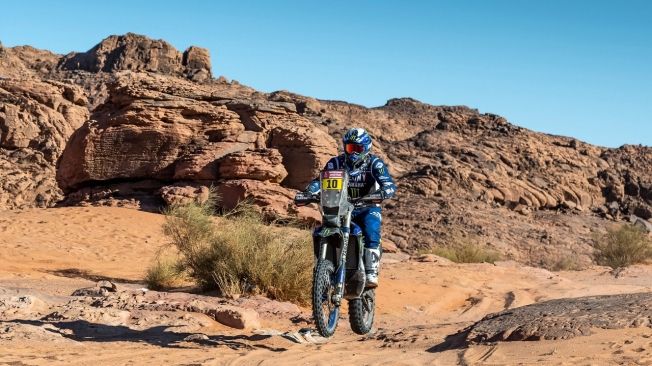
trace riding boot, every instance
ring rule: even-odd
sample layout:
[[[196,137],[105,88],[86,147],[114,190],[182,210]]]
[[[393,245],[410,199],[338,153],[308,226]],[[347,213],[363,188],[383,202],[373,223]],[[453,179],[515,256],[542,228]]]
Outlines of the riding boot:
[[[378,277],[380,262],[380,248],[364,248],[364,260],[366,279],[366,288],[374,288],[378,286]]]

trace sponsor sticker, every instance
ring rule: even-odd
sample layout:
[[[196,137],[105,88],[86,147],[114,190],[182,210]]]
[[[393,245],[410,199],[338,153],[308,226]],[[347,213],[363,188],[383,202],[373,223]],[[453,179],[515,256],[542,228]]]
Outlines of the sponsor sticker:
[[[322,178],[340,178],[340,179],[344,177],[344,172],[340,170],[333,170],[331,171],[324,171],[322,174]]]
[[[380,212],[372,212],[371,215],[377,217],[379,221],[382,221],[382,216]]]

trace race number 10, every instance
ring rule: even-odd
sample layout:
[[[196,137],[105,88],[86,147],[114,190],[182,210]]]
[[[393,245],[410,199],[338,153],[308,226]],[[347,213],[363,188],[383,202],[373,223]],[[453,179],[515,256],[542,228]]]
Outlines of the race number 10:
[[[342,179],[340,178],[327,178],[322,180],[322,188],[326,190],[341,190],[342,188]]]

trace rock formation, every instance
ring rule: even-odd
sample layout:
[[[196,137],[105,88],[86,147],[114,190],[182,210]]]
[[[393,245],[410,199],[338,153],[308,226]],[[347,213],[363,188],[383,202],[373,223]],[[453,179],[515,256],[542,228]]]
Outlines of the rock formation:
[[[483,343],[501,341],[525,341],[567,339],[577,336],[591,334],[591,329],[618,329],[643,326],[652,327],[652,293],[636,293],[634,294],[608,295],[576,298],[572,299],[560,299],[541,302],[488,315],[481,320],[462,332],[467,342],[476,343]]]
[[[569,138],[536,133],[513,125],[498,115],[484,114],[464,106],[432,106],[409,98],[391,99],[382,107],[368,108],[343,102],[319,100],[283,91],[266,94],[223,78],[213,79],[207,50],[194,46],[181,53],[165,41],[130,34],[109,37],[88,51],[61,56],[28,47],[0,47],[0,158],[0,207],[10,208],[64,204],[104,204],[146,207],[204,198],[210,186],[221,195],[224,207],[232,207],[243,198],[255,202],[271,215],[299,215],[314,221],[318,215],[314,209],[293,207],[291,201],[296,189],[303,189],[331,156],[336,154],[342,132],[353,125],[367,128],[374,136],[374,151],[386,160],[400,187],[398,198],[386,204],[384,241],[403,250],[436,245],[452,245],[460,238],[488,245],[517,260],[554,269],[558,261],[570,258],[581,265],[591,262],[591,236],[613,221],[635,218],[649,224],[652,217],[652,148],[628,145],[617,149],[602,148]]]
[[[197,81],[205,81],[211,78],[211,65],[208,50],[194,46],[189,48],[182,54],[171,45],[163,40],[153,40],[143,36],[131,33],[125,35],[110,36],[88,51],[81,53],[72,53],[65,56],[59,61],[59,68],[63,70],[82,70],[92,72],[113,72],[125,70],[138,71],[144,71],[170,75],[183,75]]]
[[[245,198],[245,192],[235,193],[233,187],[257,187],[265,191],[286,193],[264,202],[275,202],[273,212],[286,215],[292,208],[292,193],[278,184],[289,181],[285,186],[290,187],[307,183],[336,151],[334,139],[307,119],[300,116],[283,104],[264,100],[247,102],[216,96],[210,87],[203,87],[188,81],[176,80],[154,75],[125,73],[118,76],[114,83],[108,85],[109,98],[104,104],[96,108],[89,121],[75,132],[58,164],[57,177],[60,187],[72,197],[81,197],[76,192],[92,185],[96,189],[109,183],[112,187],[106,187],[113,197],[131,198],[132,190],[123,184],[129,193],[116,189],[115,182],[157,181],[144,194],[150,194],[171,183],[188,181],[201,182],[207,186],[215,186],[218,191],[230,191],[222,197],[228,208],[236,205],[234,197]],[[316,142],[297,147],[291,143],[292,136],[299,141],[307,141],[311,136],[322,136]],[[305,153],[300,160],[293,160],[297,150]]]
[[[54,165],[63,151],[68,139],[88,118],[88,111],[85,106],[86,98],[78,87],[51,81],[42,81],[31,79],[0,79],[0,207],[13,208],[28,206],[48,207],[54,204],[63,197],[54,179],[55,172]]]

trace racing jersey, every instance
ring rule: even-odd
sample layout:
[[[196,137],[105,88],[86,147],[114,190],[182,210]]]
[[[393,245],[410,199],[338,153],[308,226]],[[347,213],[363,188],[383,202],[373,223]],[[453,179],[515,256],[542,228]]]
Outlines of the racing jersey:
[[[384,198],[390,198],[394,196],[396,191],[396,186],[388,171],[388,167],[382,159],[372,154],[367,157],[360,167],[352,169],[346,164],[344,154],[331,158],[325,166],[324,170],[346,170],[349,174],[348,194],[350,198],[355,199],[378,191],[382,192]],[[308,186],[306,190],[311,193],[315,194],[321,191],[319,178],[315,178]]]

